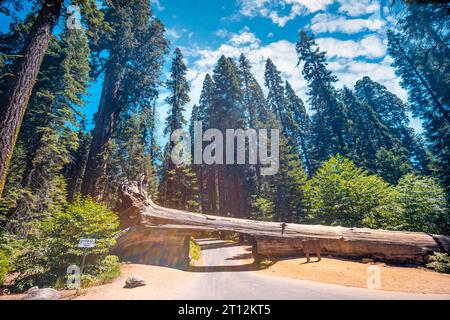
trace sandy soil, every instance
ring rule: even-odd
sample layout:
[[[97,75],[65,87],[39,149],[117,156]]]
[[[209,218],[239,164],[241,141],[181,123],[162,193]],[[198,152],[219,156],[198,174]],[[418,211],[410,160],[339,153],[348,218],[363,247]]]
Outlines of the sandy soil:
[[[75,291],[66,290],[61,292],[62,299],[97,300],[138,300],[161,299],[173,299],[179,291],[189,284],[196,274],[169,268],[154,266],[134,264],[123,264],[121,268],[122,272],[121,276],[113,281],[112,283],[100,286],[83,289],[79,296],[75,296]],[[131,289],[124,288],[125,282],[127,278],[134,275],[138,275],[146,280],[147,285]],[[0,300],[20,300],[25,294],[10,295],[0,296]]]
[[[85,289],[81,295],[76,298],[82,300],[97,300],[95,299],[110,300],[114,299],[123,300],[138,300],[161,299],[173,299],[182,288],[189,283],[195,276],[195,274],[170,268],[135,264],[126,264],[122,266],[122,275],[112,283],[106,285]],[[147,285],[131,289],[124,288],[125,282],[128,276],[138,275],[146,280]]]
[[[381,275],[381,290],[417,293],[442,294],[450,294],[450,275],[438,273],[422,268],[391,266],[383,263],[365,263],[354,261],[336,259],[324,258],[320,262],[316,263],[313,257],[311,263],[307,263],[305,258],[278,261],[267,269],[258,271],[258,273],[290,278],[315,281],[334,284],[363,288],[367,288],[367,282],[368,276],[367,269],[370,264],[374,264],[380,267]]]

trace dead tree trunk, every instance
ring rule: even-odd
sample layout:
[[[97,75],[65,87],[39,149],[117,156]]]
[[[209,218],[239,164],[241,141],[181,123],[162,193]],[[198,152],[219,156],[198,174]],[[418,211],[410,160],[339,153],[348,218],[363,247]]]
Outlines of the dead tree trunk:
[[[0,100],[0,197],[3,191],[9,165],[26,108],[37,76],[51,37],[53,29],[59,18],[63,0],[47,0],[44,3],[28,37],[27,41],[13,73],[15,75],[8,84],[6,89]]]
[[[425,233],[378,230],[362,228],[348,228],[317,225],[285,224],[284,232],[282,232],[283,227],[281,223],[257,221],[200,214],[157,206],[136,184],[127,184],[122,187],[121,197],[122,201],[121,215],[122,225],[126,230],[119,239],[117,247],[118,252],[126,253],[131,247],[135,254],[141,251],[143,255],[146,249],[152,242],[152,230],[158,230],[159,235],[162,228],[172,235],[187,236],[202,232],[231,231],[251,236],[256,242],[256,254],[264,256],[289,256],[298,255],[302,239],[319,239],[323,254],[339,257],[363,258],[364,257],[394,262],[422,264],[426,257],[434,252],[449,251],[450,237],[429,235]]]

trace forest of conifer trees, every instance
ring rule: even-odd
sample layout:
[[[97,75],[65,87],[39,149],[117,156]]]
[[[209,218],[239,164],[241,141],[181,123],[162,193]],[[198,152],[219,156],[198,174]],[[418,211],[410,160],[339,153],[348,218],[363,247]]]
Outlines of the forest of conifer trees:
[[[13,18],[8,32],[0,35],[0,260],[13,256],[16,262],[7,267],[32,276],[45,270],[59,270],[61,263],[55,259],[46,259],[45,251],[68,261],[81,253],[58,240],[65,231],[62,226],[78,216],[83,216],[115,227],[89,231],[103,236],[106,242],[97,249],[101,263],[112,264],[108,251],[117,228],[114,210],[118,204],[117,190],[123,182],[146,178],[149,193],[158,205],[216,215],[271,221],[407,230],[450,235],[450,56],[449,49],[450,23],[447,4],[418,5],[411,1],[400,2],[402,9],[394,28],[387,30],[388,51],[402,86],[408,93],[408,101],[404,101],[381,84],[366,76],[356,82],[353,87],[337,87],[338,78],[328,68],[326,52],[321,49],[310,31],[300,30],[296,46],[298,76],[307,81],[306,101],[302,100],[271,59],[265,62],[264,82],[259,84],[252,70],[252,62],[244,53],[236,60],[222,55],[211,72],[205,76],[199,101],[189,101],[190,85],[187,76],[188,69],[181,48],[171,48],[164,25],[153,12],[148,0],[123,1],[115,0],[73,2],[81,7],[82,29],[61,28],[56,32],[55,25],[66,26],[65,3],[61,0],[35,1],[23,19],[14,13],[23,10],[22,1],[0,1],[0,12]],[[194,121],[201,121],[204,129],[215,128],[224,133],[226,129],[280,129],[280,165],[277,175],[262,176],[260,165],[193,164],[174,165],[169,156],[173,147],[169,134],[179,128],[186,128],[193,134]],[[88,88],[93,81],[102,81],[101,95],[92,126],[87,123],[84,112]],[[167,143],[160,147],[156,131],[158,112],[157,102],[162,87],[170,92],[165,101],[170,107],[163,124]],[[424,130],[418,134],[410,125],[409,113],[422,121]],[[169,77],[162,81],[164,62],[170,63]],[[23,287],[36,283],[24,277]],[[98,273],[94,263],[90,272],[94,275]],[[193,105],[191,115],[186,114],[189,105]],[[82,232],[83,226],[73,232]]]

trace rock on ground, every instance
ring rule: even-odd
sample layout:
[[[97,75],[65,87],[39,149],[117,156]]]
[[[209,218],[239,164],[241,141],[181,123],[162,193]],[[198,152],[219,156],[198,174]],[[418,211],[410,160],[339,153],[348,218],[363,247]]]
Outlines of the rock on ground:
[[[26,294],[22,299],[23,300],[57,300],[61,297],[60,293],[56,290],[52,288],[46,288],[40,289],[37,287],[32,287],[32,288],[28,290]]]
[[[142,277],[138,276],[131,276],[126,280],[125,287],[128,288],[134,288],[147,285],[146,284],[145,281]]]

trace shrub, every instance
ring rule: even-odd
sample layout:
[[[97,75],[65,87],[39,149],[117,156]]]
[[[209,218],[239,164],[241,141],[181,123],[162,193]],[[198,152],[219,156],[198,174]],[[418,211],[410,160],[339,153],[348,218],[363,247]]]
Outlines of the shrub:
[[[195,241],[196,240],[191,238],[190,243],[189,255],[193,261],[196,261],[200,260],[201,256],[201,249],[199,244]]]
[[[90,266],[90,270],[87,270],[86,274],[83,274],[81,280],[83,289],[90,286],[102,285],[110,282],[116,278],[121,274],[119,258],[113,255],[108,255],[101,261],[98,264]]]
[[[257,220],[268,221],[273,221],[274,217],[274,207],[275,209],[274,203],[270,200],[265,198],[259,197],[252,202],[252,217]]]
[[[405,224],[401,229],[412,231],[421,231],[430,233],[449,234],[450,230],[450,222],[446,207],[445,192],[431,177],[418,177],[411,174],[406,174],[399,182],[396,188],[399,193],[399,204],[404,208],[404,218]]]
[[[8,273],[8,258],[10,255],[11,248],[10,248],[6,238],[3,234],[1,230],[0,231],[0,286],[4,283],[6,276]]]
[[[397,204],[398,192],[379,177],[367,174],[367,172],[359,168],[351,161],[338,155],[325,162],[312,179],[308,181],[305,187],[306,195],[309,201],[309,215],[313,222],[328,225],[340,225],[348,227],[393,228],[402,224],[401,219],[402,208]]]
[[[7,266],[7,257],[6,253],[1,250],[0,251],[0,286],[4,283],[5,279],[6,276],[8,271]]]
[[[429,260],[432,261],[426,265],[429,268],[437,272],[446,273],[450,273],[450,257],[448,254],[435,252],[432,256],[429,256]]]
[[[88,197],[86,198],[78,197],[73,203],[68,205],[65,210],[57,211],[41,221],[34,223],[29,237],[23,241],[21,249],[14,258],[14,269],[21,275],[16,284],[17,289],[23,290],[32,285],[47,285],[64,284],[67,267],[74,264],[80,265],[84,251],[78,247],[78,243],[81,238],[96,238],[96,248],[90,249],[83,272],[94,277],[103,274],[102,267],[107,269],[114,265],[113,258],[107,258],[110,249],[115,243],[115,237],[118,233],[117,229],[119,224],[117,215],[108,209],[104,204],[98,203]]]

